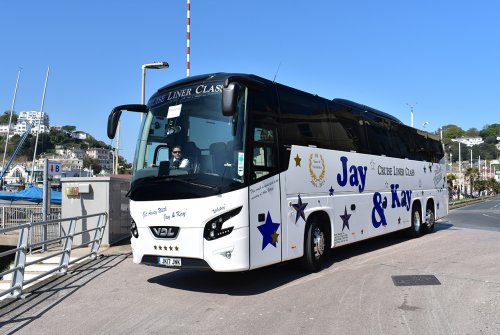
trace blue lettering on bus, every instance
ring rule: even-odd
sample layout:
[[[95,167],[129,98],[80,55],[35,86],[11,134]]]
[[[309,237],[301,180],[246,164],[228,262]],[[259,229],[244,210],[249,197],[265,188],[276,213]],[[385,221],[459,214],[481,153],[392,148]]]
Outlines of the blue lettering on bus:
[[[412,191],[410,190],[405,190],[403,191],[402,192],[402,196],[403,198],[402,202],[402,206],[406,206],[405,207],[408,212],[410,209],[411,203],[411,199]],[[403,203],[404,201],[404,205]]]
[[[404,207],[408,212],[410,209],[411,201],[411,197],[412,191],[410,190],[401,190],[401,194],[400,192],[401,197],[399,197],[397,191],[398,193],[399,184],[391,184],[392,208],[396,208]]]
[[[381,194],[379,192],[375,192],[373,198],[373,202],[374,206],[372,210],[372,224],[375,228],[379,228],[381,224],[382,225],[386,227],[387,223],[385,216],[384,207]]]
[[[380,227],[380,225],[387,225],[387,221],[385,216],[386,202],[387,198],[385,196],[382,201],[382,196],[379,192],[375,192],[373,198],[372,221],[372,225],[376,228]],[[400,195],[398,193],[399,184],[391,184],[391,208],[399,208],[403,207],[408,211],[410,210],[411,202],[412,190],[401,190]]]
[[[392,184],[390,185],[391,189],[392,203],[391,208],[401,207],[401,203],[400,202],[397,194],[397,190],[399,186],[399,184]]]
[[[357,186],[360,193],[364,192],[366,182],[367,166],[358,166],[352,165],[348,168],[348,158],[343,155],[340,159],[342,166],[342,174],[337,174],[337,181],[340,187],[345,187],[348,181],[351,186]],[[348,175],[348,171],[349,169],[349,177]]]

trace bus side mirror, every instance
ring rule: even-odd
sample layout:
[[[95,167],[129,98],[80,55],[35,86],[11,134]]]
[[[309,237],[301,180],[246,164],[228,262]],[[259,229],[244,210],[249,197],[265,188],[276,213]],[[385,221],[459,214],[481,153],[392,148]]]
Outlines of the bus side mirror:
[[[107,129],[107,134],[110,139],[113,139],[115,136],[118,123],[122,112],[121,108],[117,107],[111,111],[111,112],[108,118]]]
[[[222,88],[222,112],[224,116],[233,116],[236,112],[238,98],[238,94],[240,89],[239,84],[235,82],[232,82]]]
[[[131,104],[127,105],[121,105],[114,108],[113,109],[108,117],[107,132],[108,137],[111,139],[115,138],[116,131],[121,114],[123,110],[131,111],[134,112],[147,113],[148,109],[146,105],[140,104]]]

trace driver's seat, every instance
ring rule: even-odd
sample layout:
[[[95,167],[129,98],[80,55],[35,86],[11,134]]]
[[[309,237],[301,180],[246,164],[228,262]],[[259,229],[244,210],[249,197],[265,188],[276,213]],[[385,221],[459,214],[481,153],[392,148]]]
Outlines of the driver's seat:
[[[189,159],[191,168],[193,173],[197,173],[199,172],[200,164],[200,159],[201,151],[196,145],[194,142],[186,142],[183,146],[183,156],[188,159]]]

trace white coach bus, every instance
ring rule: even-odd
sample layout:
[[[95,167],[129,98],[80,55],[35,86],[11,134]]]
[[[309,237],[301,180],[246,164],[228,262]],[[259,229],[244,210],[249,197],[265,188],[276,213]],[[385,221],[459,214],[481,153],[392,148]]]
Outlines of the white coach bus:
[[[312,271],[319,270],[325,255],[330,249],[406,228],[414,238],[433,231],[435,220],[448,214],[447,185],[442,144],[434,135],[406,126],[394,117],[372,108],[342,99],[329,100],[252,75],[219,73],[192,77],[177,81],[158,90],[150,99],[147,105],[124,105],[114,108],[108,119],[108,136],[113,139],[121,113],[125,110],[144,113],[136,149],[131,187],[129,191],[133,257],[134,263],[177,268],[210,268],[216,271],[236,271],[249,270],[302,257],[306,268]],[[189,166],[181,167],[171,164],[173,147],[189,160]]]

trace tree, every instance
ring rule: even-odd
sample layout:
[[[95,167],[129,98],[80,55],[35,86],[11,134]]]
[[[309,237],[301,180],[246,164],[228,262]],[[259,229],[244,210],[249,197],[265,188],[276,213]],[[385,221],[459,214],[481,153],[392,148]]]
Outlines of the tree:
[[[475,190],[479,192],[480,193],[484,191],[488,188],[488,184],[486,180],[477,180],[475,183]]]
[[[482,160],[489,160],[496,159],[497,157],[497,150],[495,144],[487,143],[483,143],[473,147],[473,151],[474,157],[478,157],[480,156]]]
[[[37,149],[37,155],[41,154],[43,152],[50,151],[54,149],[55,147],[54,143],[51,140],[49,134],[45,133],[40,133],[39,135]],[[36,140],[36,136],[34,136],[35,138],[35,142]]]
[[[443,139],[445,139],[449,140],[459,138],[464,136],[466,132],[461,128],[458,126],[451,124],[449,125],[443,126]]]
[[[465,136],[466,135],[468,137],[479,137],[480,133],[478,129],[476,128],[469,128],[466,132]]]
[[[60,128],[69,134],[73,133],[76,129],[76,126],[69,125],[65,125]]]
[[[122,156],[119,156],[118,163],[119,168],[118,169],[118,173],[121,174],[131,174],[132,164],[128,163],[127,162]]]
[[[496,142],[496,137],[500,136],[500,124],[490,124],[492,125],[487,125],[483,127],[484,128],[480,131],[480,135],[486,142],[486,139],[490,138],[491,139],[495,139]]]
[[[55,145],[63,145],[64,142],[68,139],[69,139],[69,135],[65,132],[59,129],[53,128],[51,128],[48,134],[49,137],[51,142]]]
[[[0,124],[9,124],[10,114],[10,110],[6,110],[0,117]],[[18,123],[17,122],[18,116],[14,111],[12,114],[12,124]]]
[[[500,182],[498,182],[494,180],[492,182],[493,187],[492,185],[493,191],[497,194],[499,194],[500,192]]]
[[[474,189],[474,182],[479,176],[479,169],[475,167],[468,167],[465,172],[465,177],[467,181],[468,179],[470,186],[470,190],[471,196]]]
[[[94,174],[95,175],[99,173],[102,169],[102,168],[98,160],[90,157],[91,156],[85,155],[83,159],[83,166],[86,167],[91,168]]]

